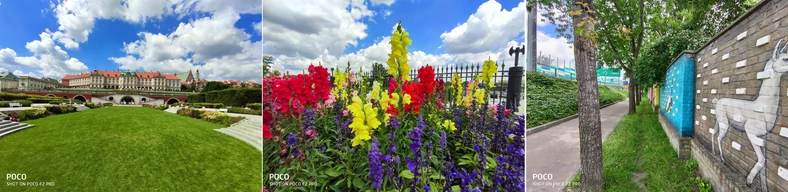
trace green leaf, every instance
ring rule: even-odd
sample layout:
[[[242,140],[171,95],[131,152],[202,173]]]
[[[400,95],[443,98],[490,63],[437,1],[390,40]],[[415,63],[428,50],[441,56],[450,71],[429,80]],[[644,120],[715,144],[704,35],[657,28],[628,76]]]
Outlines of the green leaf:
[[[487,157],[487,163],[488,161],[489,165],[488,169],[494,169],[497,165],[497,161],[496,163],[495,159],[490,156]]]
[[[430,178],[433,179],[440,179],[438,180],[442,179],[446,179],[443,177],[444,176],[437,173],[432,173],[434,174],[430,175]]]
[[[400,172],[399,176],[409,179],[413,179],[414,175],[410,170],[404,170]]]
[[[455,192],[460,192],[461,190],[459,186],[457,185],[455,185],[451,187],[452,191]]]
[[[326,171],[325,169],[325,174],[332,177],[336,177],[342,174],[338,171],[333,169],[327,169]]]
[[[353,181],[353,186],[357,188],[358,189],[363,189],[365,185],[365,184],[360,178],[356,177]]]

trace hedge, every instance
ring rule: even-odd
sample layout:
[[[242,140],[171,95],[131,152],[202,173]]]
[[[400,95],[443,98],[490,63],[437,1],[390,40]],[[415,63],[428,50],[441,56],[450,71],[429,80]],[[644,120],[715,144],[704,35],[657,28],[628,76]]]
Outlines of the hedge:
[[[261,110],[262,106],[262,104],[260,103],[252,103],[248,104],[245,106],[253,110]]]
[[[526,79],[527,88],[526,95],[527,99],[526,114],[527,129],[576,114],[578,110],[578,87],[575,81],[568,80],[545,75],[540,73],[532,72],[527,74]],[[611,89],[605,86],[599,86],[599,104],[600,106],[612,103],[626,98],[626,93],[622,91]]]
[[[203,108],[201,107],[209,108],[213,108],[218,109],[223,108],[226,106],[222,103],[187,103],[186,105],[191,107],[198,108]]]
[[[262,97],[262,88],[232,88],[228,89],[206,92],[197,94],[193,94],[188,96],[188,102],[195,103],[222,103],[226,106],[244,106],[251,103],[259,103]]]
[[[229,108],[227,112],[230,113],[251,114],[249,115],[262,115],[262,110],[258,109],[257,110],[253,109],[235,108]]]

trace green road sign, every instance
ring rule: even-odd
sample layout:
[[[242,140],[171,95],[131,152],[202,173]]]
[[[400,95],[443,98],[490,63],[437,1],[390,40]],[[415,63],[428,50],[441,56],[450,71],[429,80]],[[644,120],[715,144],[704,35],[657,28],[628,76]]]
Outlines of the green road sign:
[[[599,76],[616,77],[620,77],[621,74],[620,69],[604,68],[598,68],[597,71],[597,75]]]

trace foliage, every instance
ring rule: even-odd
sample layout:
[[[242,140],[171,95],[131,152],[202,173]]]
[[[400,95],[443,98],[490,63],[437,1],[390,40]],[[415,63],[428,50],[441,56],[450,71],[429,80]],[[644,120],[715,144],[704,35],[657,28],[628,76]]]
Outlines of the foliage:
[[[220,124],[225,126],[229,126],[242,120],[246,118],[243,117],[236,117],[228,116],[226,113],[207,111],[202,111],[198,109],[186,108],[182,108],[176,112],[176,114],[202,120],[205,121]]]
[[[201,103],[205,102],[210,103],[222,103],[226,106],[243,106],[249,103],[254,103],[259,102],[261,97],[262,97],[261,88],[232,88],[216,91],[212,91],[204,92],[197,94],[193,94],[188,96],[188,102],[195,103]]]
[[[77,111],[75,110],[77,109],[73,106],[69,105],[56,105],[52,106],[47,106],[45,107],[46,111],[50,112],[53,114],[64,114]]]
[[[169,108],[169,106],[165,104],[160,105],[144,104],[141,106],[148,108],[161,110],[165,110]]]
[[[245,106],[253,110],[261,110],[262,106],[262,104],[260,103],[252,103],[248,104]]]
[[[225,107],[225,105],[221,103],[186,103],[186,106],[197,108],[204,108],[202,107],[209,108],[220,109]]]
[[[0,100],[4,101],[21,100],[28,100],[32,102],[33,103],[48,103],[49,101],[56,100],[62,100],[62,98],[56,97],[43,96],[26,94],[11,93],[5,92],[0,92]]]
[[[210,81],[206,83],[205,84],[203,88],[202,91],[203,92],[217,91],[231,88],[231,86],[218,81]]]
[[[87,103],[85,103],[85,106],[91,109],[97,108],[100,107],[102,107],[94,103],[90,102]]]
[[[385,65],[376,62],[372,64],[371,79],[370,78],[368,82],[384,82],[394,76],[387,74],[387,69],[383,66]],[[368,85],[371,86],[371,85],[372,84]]]
[[[231,107],[233,108],[228,108],[228,113],[236,113],[243,114],[258,115],[262,115],[262,110],[258,109],[257,110],[253,109],[247,109],[235,107]]]
[[[265,55],[263,56],[263,60],[262,73],[263,77],[267,77],[270,72],[270,68],[272,67],[274,59],[274,57],[270,55]]]
[[[35,108],[33,109],[27,109],[20,111],[17,113],[19,121],[23,121],[41,118],[46,116],[47,114],[48,109],[40,108]]]
[[[701,36],[698,31],[690,30],[682,30],[671,33],[651,44],[646,46],[642,56],[637,62],[634,69],[640,73],[635,74],[636,81],[643,85],[652,85],[661,83],[665,76],[668,68],[676,57],[684,50],[696,50],[711,38],[707,36]]]
[[[535,72],[531,72],[526,75],[527,92],[526,96],[528,101],[527,106],[527,127],[530,128],[563,118],[576,114],[578,110],[578,89],[577,82],[573,81],[549,76]],[[612,89],[605,86],[598,87],[599,93],[599,105],[601,106],[623,100],[627,96],[621,91]]]
[[[113,106],[113,103],[102,103],[103,108],[104,107]]]

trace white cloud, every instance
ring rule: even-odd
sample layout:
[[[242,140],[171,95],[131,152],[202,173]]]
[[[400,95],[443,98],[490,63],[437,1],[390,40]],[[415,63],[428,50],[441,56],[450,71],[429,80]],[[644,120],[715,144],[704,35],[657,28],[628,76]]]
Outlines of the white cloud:
[[[346,2],[323,2],[317,5],[279,2],[273,3],[266,1],[263,17],[264,46],[265,54],[275,56],[273,69],[294,74],[303,72],[310,64],[321,65],[328,68],[344,68],[349,61],[352,71],[357,71],[360,67],[367,71],[371,70],[371,66],[374,62],[385,64],[391,50],[390,37],[378,37],[374,43],[355,52],[344,54],[344,46],[350,45],[357,46],[357,40],[365,38],[366,25],[357,18],[353,17],[345,8],[352,6]],[[485,29],[496,32],[495,37],[484,32],[484,36],[477,40],[482,44],[472,49],[437,54],[411,48],[409,55],[409,65],[414,69],[428,64],[435,67],[454,65],[480,64],[487,59],[504,62],[509,66],[513,66],[514,57],[508,55],[508,47],[525,44],[515,36],[524,32],[524,21],[525,7],[523,3],[511,11],[501,10],[501,5],[493,1],[483,4],[477,13],[470,17],[469,24],[462,24],[473,28],[481,24],[475,20],[495,18],[494,22],[483,22]],[[467,33],[448,34],[441,35],[444,40],[444,46],[447,39],[452,41],[466,38]],[[453,44],[446,47],[457,49],[464,49]],[[520,56],[520,63],[524,63],[524,56]],[[387,10],[382,10],[384,16],[389,14]],[[498,41],[492,44],[487,41]],[[395,24],[392,31],[397,29]],[[509,28],[518,28],[513,30]]]
[[[60,46],[56,45],[53,39],[53,33],[47,29],[39,35],[40,39],[29,42],[25,46],[29,51],[33,53],[33,56],[23,57],[17,56],[15,51],[13,49],[7,48],[0,49],[0,64],[14,68],[27,67],[37,69],[42,76],[48,77],[59,78],[71,73],[81,72],[88,69],[86,65],[77,59],[69,56]]]
[[[262,22],[256,22],[258,23],[253,23],[253,25],[254,29],[259,33],[257,34],[262,34]]]
[[[59,0],[56,4],[50,1],[50,7],[53,8],[59,25],[58,30],[55,34],[55,38],[61,43],[69,49],[75,49],[79,47],[79,43],[83,43],[87,41],[89,35],[92,31],[96,20],[103,19],[118,19],[132,23],[144,23],[149,20],[154,19],[160,19],[164,16],[173,14],[177,14],[181,16],[195,12],[201,12],[208,13],[227,10],[233,10],[238,13],[247,13],[258,14],[261,10],[261,4],[259,0],[235,0],[231,1],[215,0],[172,0],[168,1],[144,0],[71,0],[65,1]]]
[[[389,6],[393,4],[396,0],[371,0],[372,4],[375,5],[379,5],[383,4]]]
[[[40,78],[41,77],[36,74],[31,72],[24,72],[20,70],[16,70],[12,72],[15,76],[28,76]],[[4,68],[3,70],[5,70]]]
[[[548,56],[557,62],[560,62],[562,66],[565,60],[567,64],[568,63],[574,63],[574,51],[570,44],[567,43],[567,39],[563,38],[556,38],[546,34],[541,31],[537,31],[537,57],[540,54],[544,56]]]
[[[474,14],[471,15],[465,23],[459,25],[450,31],[444,33],[440,36],[443,40],[442,48],[446,48],[447,52],[452,53],[475,53],[495,49],[515,38],[524,32],[525,28],[525,17],[526,9],[525,2],[520,3],[510,11],[506,10],[502,10],[502,5],[494,0],[491,0],[481,5]]]
[[[231,10],[225,10],[216,13],[212,16],[203,18],[187,23],[181,23],[175,31],[169,34],[154,34],[146,32],[139,33],[140,39],[130,43],[124,43],[124,50],[128,55],[124,57],[114,57],[109,59],[119,64],[121,69],[156,71],[168,73],[178,73],[189,70],[202,69],[203,78],[214,80],[223,80],[234,79],[260,81],[262,42],[252,42],[248,39],[252,37],[241,29],[233,27],[241,17]]]
[[[392,11],[388,10],[384,10],[383,13],[384,13],[384,17],[388,17],[389,16],[392,14]]]
[[[358,46],[358,40],[367,37],[367,25],[360,20],[373,16],[374,12],[370,11],[363,0],[354,0],[350,1],[340,0],[311,1],[306,0],[267,0],[264,7],[262,31],[265,38],[263,48],[269,55],[285,55],[289,57],[304,57],[312,59],[317,58],[325,51],[334,56],[339,56],[343,54],[346,46],[350,45]]]

